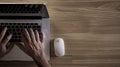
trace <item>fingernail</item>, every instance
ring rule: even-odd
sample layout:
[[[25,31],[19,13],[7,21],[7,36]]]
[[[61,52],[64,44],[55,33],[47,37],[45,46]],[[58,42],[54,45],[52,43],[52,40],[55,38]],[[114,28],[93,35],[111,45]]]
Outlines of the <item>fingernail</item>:
[[[38,32],[36,29],[35,32]]]
[[[26,27],[23,31],[23,33],[27,31]]]
[[[6,28],[8,27],[4,27],[4,30],[8,29]]]
[[[28,30],[26,29],[25,27],[24,31]]]
[[[29,29],[32,31],[32,28]]]
[[[9,37],[12,37],[12,34],[10,34]]]
[[[10,34],[9,36],[8,34],[8,39],[11,39],[12,38],[12,34]]]
[[[24,34],[25,30],[23,30],[22,29],[21,34]]]

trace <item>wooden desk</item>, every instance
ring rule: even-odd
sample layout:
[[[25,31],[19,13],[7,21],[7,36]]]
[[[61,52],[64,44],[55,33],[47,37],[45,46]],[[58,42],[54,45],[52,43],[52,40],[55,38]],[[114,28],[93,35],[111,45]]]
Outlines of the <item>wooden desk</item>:
[[[52,57],[50,62],[51,62],[52,67],[120,67],[120,0],[41,0],[43,1],[37,0],[1,0],[1,2],[32,2],[37,3],[46,2],[50,16],[51,20],[51,39],[55,38],[60,37],[64,38],[65,42],[66,50],[66,56],[57,58],[58,57]],[[5,64],[7,65],[1,67],[21,67],[21,66],[18,65],[22,65],[22,67],[35,67],[36,66],[34,63],[30,64],[30,65],[24,62],[12,62],[8,63],[4,62],[0,64]]]

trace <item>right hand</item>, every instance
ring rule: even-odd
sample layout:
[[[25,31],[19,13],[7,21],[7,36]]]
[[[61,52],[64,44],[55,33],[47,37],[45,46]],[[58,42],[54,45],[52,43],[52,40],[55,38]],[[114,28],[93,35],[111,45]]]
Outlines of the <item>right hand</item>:
[[[40,40],[39,36],[40,37],[38,32],[36,29],[34,33],[33,29],[29,28],[31,29],[26,30],[28,29],[24,29],[24,31],[22,33],[22,42],[24,43],[20,43],[16,45],[27,54],[34,59],[34,60],[38,65],[39,66],[46,67],[50,67],[48,61],[45,57],[45,54],[43,49],[44,41],[43,43],[44,39],[44,35],[42,32],[41,36],[42,35]]]
[[[25,29],[24,30],[22,33],[22,42],[24,43],[19,43],[17,46],[27,54],[31,57],[34,58],[36,56],[42,56],[44,54],[43,47],[43,42],[40,41],[39,35],[37,30],[36,29],[34,33],[32,29],[27,29],[29,30]]]

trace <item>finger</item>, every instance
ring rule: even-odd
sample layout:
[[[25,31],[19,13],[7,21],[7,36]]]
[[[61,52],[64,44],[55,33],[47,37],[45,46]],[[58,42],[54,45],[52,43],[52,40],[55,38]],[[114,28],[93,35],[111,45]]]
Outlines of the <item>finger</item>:
[[[30,43],[28,42],[26,37],[22,34],[21,33],[21,37],[22,41],[24,44],[26,48],[32,48],[32,45],[28,44]]]
[[[9,35],[4,39],[2,43],[4,47],[5,46],[6,46],[12,37],[12,34]]]
[[[31,39],[29,34],[27,30],[28,29],[24,29],[23,34],[25,37],[27,41],[28,39],[28,42],[31,42]],[[24,38],[24,37],[23,36],[23,38]]]
[[[14,44],[15,43],[8,43],[6,47],[8,52],[13,48]]]
[[[35,45],[37,46],[37,49],[39,49],[40,45],[38,45],[41,44],[40,38],[39,34],[37,30],[35,30],[35,36],[36,40],[39,44]]]
[[[43,31],[41,34],[41,42],[44,43],[45,37],[45,33]]]
[[[33,43],[35,43],[36,42],[35,35],[32,28],[30,28],[29,31],[29,33]]]
[[[32,47],[33,45],[33,50],[35,46],[36,49],[38,49],[38,45],[36,41],[35,35],[35,31],[34,33],[32,28],[30,28],[29,31],[29,33],[31,37],[31,39],[34,39],[32,40],[33,44]]]
[[[37,42],[40,42],[40,38],[39,34],[37,30],[35,30],[35,37]]]
[[[5,27],[2,31],[0,35],[0,43],[2,41],[3,37],[4,37],[7,30],[7,27]]]
[[[28,40],[26,36],[24,35],[26,34],[21,34],[21,38],[22,42],[25,42],[23,43],[28,42]]]
[[[9,48],[10,46],[10,44],[13,44],[9,42],[6,46],[6,48]]]

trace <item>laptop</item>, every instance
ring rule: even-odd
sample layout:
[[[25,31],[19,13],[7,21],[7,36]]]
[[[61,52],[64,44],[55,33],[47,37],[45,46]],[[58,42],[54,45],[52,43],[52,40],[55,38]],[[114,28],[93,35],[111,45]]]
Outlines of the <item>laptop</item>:
[[[47,8],[45,4],[0,4],[0,28],[2,29],[3,27],[7,27],[8,29],[7,33],[5,34],[13,33],[12,40],[11,38],[10,42],[21,42],[21,34],[20,32],[25,28],[32,28],[34,30],[38,30],[39,34],[42,32],[44,32],[46,37],[45,36],[45,41],[44,41],[45,43],[43,47],[44,47],[44,49],[46,56],[47,59],[50,60],[50,22],[48,13]],[[5,55],[5,56],[0,58],[0,61],[33,61],[33,59],[26,54],[16,46],[18,44],[16,44],[10,52]]]

